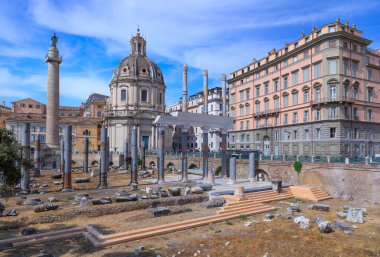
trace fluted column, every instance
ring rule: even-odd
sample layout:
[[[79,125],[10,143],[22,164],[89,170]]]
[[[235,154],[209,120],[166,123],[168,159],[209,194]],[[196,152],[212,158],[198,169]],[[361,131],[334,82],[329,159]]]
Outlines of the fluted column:
[[[208,72],[205,68],[203,71],[203,86],[204,102],[204,114],[208,114]]]
[[[30,159],[30,124],[26,122],[23,126],[22,143],[22,149],[23,153],[22,154],[24,159]],[[26,166],[22,165],[21,166],[21,176],[22,174],[21,181],[21,192],[23,193],[27,193],[31,190],[29,188],[30,170]]]
[[[203,132],[203,137],[202,148],[203,166],[203,178],[207,180],[208,178],[208,166],[209,154],[208,139],[208,135],[209,127],[204,127],[202,128]]]
[[[187,112],[187,72],[188,68],[186,64],[184,64],[183,69],[183,80],[182,97],[182,112]]]
[[[182,161],[182,182],[188,182],[188,173],[187,169],[188,165],[188,148],[187,146],[188,142],[187,137],[188,139],[188,131],[189,127],[187,126],[182,126],[182,130],[181,141],[182,149],[181,153]]]
[[[127,169],[128,152],[128,142],[126,141],[124,142],[123,155],[123,169]]]
[[[227,177],[227,131],[223,129],[221,131],[221,140],[222,138],[221,147],[221,173],[223,177]]]
[[[159,128],[158,149],[158,159],[159,157],[158,166],[158,184],[163,183],[165,182],[164,175],[164,164],[165,162],[164,157],[165,159],[164,152],[164,145],[165,135],[165,131],[164,127],[159,127],[158,130]]]
[[[108,141],[107,131],[107,127],[102,127],[101,130],[101,136],[100,163],[100,175],[99,188],[106,188],[108,187],[107,178],[107,174],[109,162],[107,157],[109,153],[108,145],[107,141]]]
[[[34,173],[34,177],[40,177],[41,165],[41,147],[40,134],[37,134],[37,137],[34,143],[34,149],[35,147],[34,154],[34,165],[35,169]]]
[[[89,140],[86,136],[86,139],[85,137],[83,141],[84,151],[84,157],[83,168],[83,172],[88,173],[88,166],[89,150]]]
[[[72,126],[68,124],[65,128],[64,138],[65,142],[64,143],[65,147],[64,152],[64,186],[62,191],[71,191],[73,190],[72,186],[71,171],[72,151]]]
[[[138,163],[138,155],[137,136],[137,127],[135,124],[132,129],[131,142],[131,155],[132,159],[131,168],[131,180],[130,184],[133,185],[133,184],[136,185],[138,184],[138,178],[137,180],[138,175],[138,171],[137,167]]]
[[[226,74],[222,74],[222,116],[226,116]]]
[[[60,145],[60,172],[63,173],[64,173],[64,166],[65,168],[64,164],[65,160],[64,153],[65,146],[64,145],[64,139],[62,139]]]

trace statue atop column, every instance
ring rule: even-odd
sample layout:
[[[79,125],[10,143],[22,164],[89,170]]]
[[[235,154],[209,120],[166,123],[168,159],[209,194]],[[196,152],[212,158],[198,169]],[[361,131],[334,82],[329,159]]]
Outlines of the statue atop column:
[[[52,44],[52,46],[56,46],[58,40],[58,36],[57,38],[56,34],[55,32],[51,38]]]

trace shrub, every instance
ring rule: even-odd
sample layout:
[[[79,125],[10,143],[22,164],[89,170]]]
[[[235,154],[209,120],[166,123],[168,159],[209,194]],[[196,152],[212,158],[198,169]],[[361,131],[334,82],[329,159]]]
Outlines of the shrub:
[[[294,168],[297,173],[300,173],[302,168],[302,163],[300,161],[296,161],[294,164]]]

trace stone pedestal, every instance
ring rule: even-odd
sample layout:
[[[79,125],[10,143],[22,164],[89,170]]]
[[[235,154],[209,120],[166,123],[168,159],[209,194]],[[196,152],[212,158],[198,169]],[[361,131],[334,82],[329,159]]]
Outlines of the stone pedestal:
[[[280,193],[282,189],[282,180],[278,179],[273,180],[271,181],[272,185],[272,190],[276,192]]]
[[[349,158],[350,157],[345,157],[345,164],[349,164],[350,163]]]
[[[325,157],[327,158],[327,163],[330,163],[331,159],[331,157],[329,156]]]
[[[210,172],[208,174],[208,183],[213,184],[211,185],[215,185],[215,178],[214,171]]]
[[[240,200],[244,199],[246,198],[244,194],[244,187],[242,186],[238,186],[236,187],[235,188],[234,193],[234,197],[239,199]]]

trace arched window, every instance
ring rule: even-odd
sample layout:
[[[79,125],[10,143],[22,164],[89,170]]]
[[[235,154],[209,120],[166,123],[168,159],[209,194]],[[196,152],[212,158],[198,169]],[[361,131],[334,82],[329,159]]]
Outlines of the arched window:
[[[143,102],[147,102],[148,100],[148,94],[147,90],[143,90],[145,89],[141,90],[141,101]]]
[[[126,89],[122,89],[121,91],[120,98],[121,101],[126,101],[127,97],[127,94]]]

